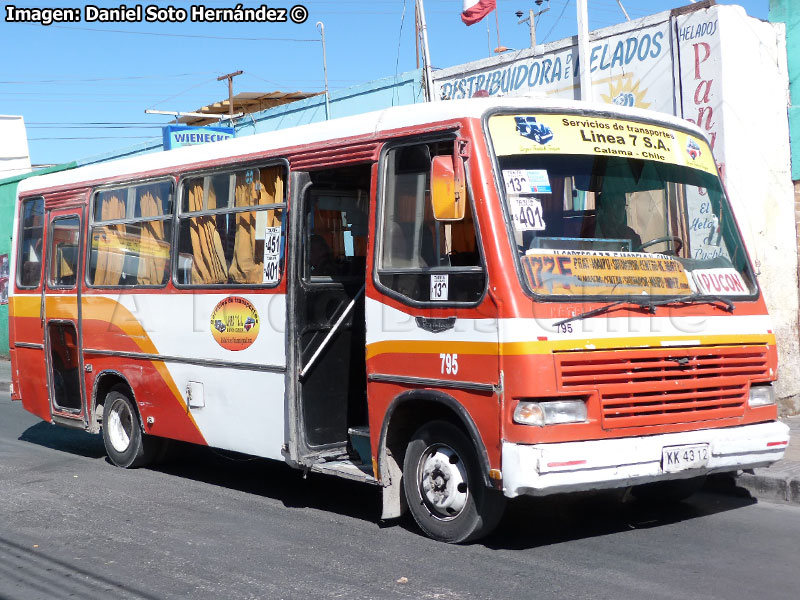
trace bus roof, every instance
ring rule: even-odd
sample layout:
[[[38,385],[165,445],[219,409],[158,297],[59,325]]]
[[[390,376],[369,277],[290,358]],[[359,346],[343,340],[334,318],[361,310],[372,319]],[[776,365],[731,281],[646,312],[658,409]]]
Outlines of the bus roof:
[[[508,98],[504,96],[461,100],[442,101],[393,107],[373,112],[266,132],[209,144],[180,148],[164,152],[155,152],[117,160],[106,161],[55,173],[31,177],[19,183],[18,194],[24,194],[34,190],[69,187],[86,182],[120,178],[139,174],[229,158],[330,140],[377,135],[385,131],[465,118],[480,118],[488,111],[498,109],[536,110],[597,113],[654,122],[669,126],[690,130],[707,140],[706,134],[692,123],[668,114],[601,103],[594,103],[535,97]]]

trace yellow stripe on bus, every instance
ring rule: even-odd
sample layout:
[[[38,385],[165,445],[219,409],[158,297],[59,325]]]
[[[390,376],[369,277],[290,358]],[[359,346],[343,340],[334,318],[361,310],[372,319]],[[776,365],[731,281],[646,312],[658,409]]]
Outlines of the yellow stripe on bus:
[[[83,319],[95,320],[116,326],[146,354],[158,354],[159,352],[147,333],[133,314],[118,301],[100,296],[83,295],[82,299]],[[46,296],[47,319],[70,319],[77,320],[77,312],[76,295],[58,296]],[[11,296],[9,304],[9,315],[16,317],[40,317],[40,296],[26,296]],[[201,437],[204,438],[163,360],[151,359],[152,364],[181,406]]]

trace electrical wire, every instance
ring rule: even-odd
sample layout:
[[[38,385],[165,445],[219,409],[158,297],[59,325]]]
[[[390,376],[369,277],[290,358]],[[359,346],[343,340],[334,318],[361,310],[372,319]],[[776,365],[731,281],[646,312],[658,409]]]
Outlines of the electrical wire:
[[[173,79],[179,77],[216,74],[216,71],[203,71],[205,72],[185,73],[160,75],[140,76],[114,77],[93,78],[81,79],[60,79],[38,80],[16,81],[0,81],[1,85],[24,85],[41,84],[64,83],[80,83],[99,82],[132,80],[161,79]]]
[[[50,137],[28,138],[28,141],[40,141],[63,140],[93,140],[116,139],[157,139],[157,136],[82,136],[78,137]]]
[[[240,41],[270,41],[314,43],[320,43],[320,40],[314,39],[290,38],[250,37],[232,37],[194,34],[180,34],[138,31],[119,29],[108,29],[84,27],[59,25],[51,24],[48,28],[88,31],[104,33],[108,33],[151,36],[160,37],[189,38],[209,40]],[[18,25],[26,26],[41,27],[37,24],[24,24],[22,23]]]
[[[566,9],[570,5],[571,0],[566,0],[561,12],[546,35],[541,39],[543,44],[549,37],[555,28],[558,23],[562,18]]]
[[[217,82],[216,78],[213,80],[207,80],[185,89],[163,100],[157,102],[147,107],[148,109],[152,109],[157,106],[175,98],[193,89],[197,88],[201,86],[206,85],[213,83],[216,84]]]
[[[403,0],[402,14],[401,15],[397,49],[395,69],[395,82],[399,71],[400,52],[402,40],[402,35],[406,10],[406,0]],[[392,93],[392,104],[394,107],[397,92],[396,85]]]
[[[47,126],[43,125],[26,125],[26,129],[96,129],[161,129],[162,125],[155,125],[152,124],[148,125],[51,125]]]

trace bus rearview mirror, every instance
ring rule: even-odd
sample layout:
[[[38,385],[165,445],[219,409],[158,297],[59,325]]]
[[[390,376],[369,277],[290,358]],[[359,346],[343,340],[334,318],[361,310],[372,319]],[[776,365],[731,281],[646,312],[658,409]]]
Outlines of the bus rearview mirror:
[[[436,221],[459,221],[464,218],[466,205],[466,191],[463,160],[460,156],[454,159],[452,155],[435,156],[432,161],[431,184],[431,193],[433,213]]]

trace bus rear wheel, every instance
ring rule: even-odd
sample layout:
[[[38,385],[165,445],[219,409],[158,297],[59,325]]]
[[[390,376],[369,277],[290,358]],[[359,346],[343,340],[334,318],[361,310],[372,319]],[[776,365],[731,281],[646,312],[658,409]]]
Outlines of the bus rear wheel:
[[[474,446],[469,439],[459,428],[445,421],[434,421],[419,428],[412,437],[408,445],[403,466],[404,491],[410,512],[421,529],[431,538],[450,543],[462,543],[476,540],[491,533],[500,521],[505,507],[505,497],[499,492],[484,486]]]
[[[152,463],[161,449],[164,440],[143,434],[139,422],[138,413],[134,403],[123,388],[115,387],[107,394],[104,404],[102,430],[104,445],[108,456],[115,465],[125,468],[138,468]]]

